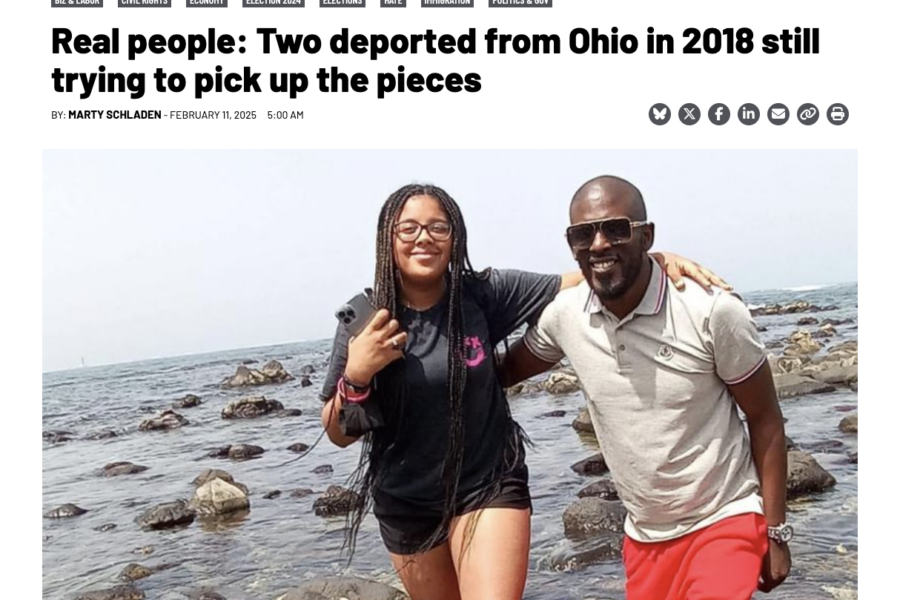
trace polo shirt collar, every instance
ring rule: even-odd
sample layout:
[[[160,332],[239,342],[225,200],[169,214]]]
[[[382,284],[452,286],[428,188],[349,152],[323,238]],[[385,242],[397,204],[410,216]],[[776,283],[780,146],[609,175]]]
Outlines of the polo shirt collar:
[[[652,268],[650,282],[641,301],[631,315],[657,315],[663,306],[667,289],[666,274],[655,259],[648,257],[651,262]],[[586,308],[588,312],[592,314],[601,312],[605,313],[609,312],[592,290],[591,290]]]

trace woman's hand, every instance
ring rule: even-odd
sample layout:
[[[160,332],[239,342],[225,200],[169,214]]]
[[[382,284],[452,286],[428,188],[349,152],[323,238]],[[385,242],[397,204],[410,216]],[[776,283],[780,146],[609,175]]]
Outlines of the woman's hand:
[[[348,358],[345,373],[350,382],[359,385],[368,385],[376,374],[389,364],[403,355],[403,349],[407,340],[407,333],[399,331],[399,321],[390,318],[390,313],[384,309],[380,309],[375,315],[360,334],[350,340],[348,350]]]
[[[707,291],[710,291],[713,285],[727,291],[731,291],[734,288],[713,272],[689,259],[676,254],[665,252],[657,252],[650,254],[666,272],[678,290],[684,290],[685,284],[682,277],[688,277],[697,283]]]

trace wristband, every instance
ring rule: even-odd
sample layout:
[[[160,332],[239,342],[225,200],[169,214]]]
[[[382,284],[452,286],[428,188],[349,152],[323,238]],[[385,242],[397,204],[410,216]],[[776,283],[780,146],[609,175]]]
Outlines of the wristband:
[[[346,401],[353,403],[361,403],[368,399],[370,392],[370,386],[365,386],[364,391],[360,391],[360,388],[349,382],[343,375],[338,382],[338,391]]]

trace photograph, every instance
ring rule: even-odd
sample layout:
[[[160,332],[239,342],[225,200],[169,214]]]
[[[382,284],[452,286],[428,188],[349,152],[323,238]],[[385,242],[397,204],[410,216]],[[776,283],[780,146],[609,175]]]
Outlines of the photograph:
[[[858,586],[858,153],[850,150],[59,150],[42,151],[42,579],[44,600],[511,600],[856,599]]]

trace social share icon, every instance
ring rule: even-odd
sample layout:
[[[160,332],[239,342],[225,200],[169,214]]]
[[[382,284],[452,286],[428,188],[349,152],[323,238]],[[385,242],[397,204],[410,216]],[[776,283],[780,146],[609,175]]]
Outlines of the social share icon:
[[[678,116],[681,122],[686,125],[694,125],[699,121],[701,114],[699,107],[692,103],[685,103],[679,110]]]
[[[849,112],[846,106],[840,103],[835,103],[830,106],[826,114],[829,121],[834,125],[843,125],[847,120],[849,116]]]
[[[730,118],[730,111],[726,105],[721,103],[718,103],[711,106],[708,112],[708,119],[715,125],[724,125]]]
[[[745,125],[753,125],[760,119],[760,113],[758,107],[750,102],[741,106],[738,110],[738,117],[741,123]]]
[[[818,108],[813,104],[807,103],[800,106],[797,113],[797,117],[800,122],[805,125],[811,125],[817,122],[819,115]]]
[[[649,116],[651,122],[657,125],[663,125],[669,122],[671,115],[668,106],[662,103],[657,103],[650,107]]]
[[[787,122],[790,116],[790,112],[787,106],[779,103],[771,105],[768,111],[768,118],[771,123],[775,125],[782,125]]]

